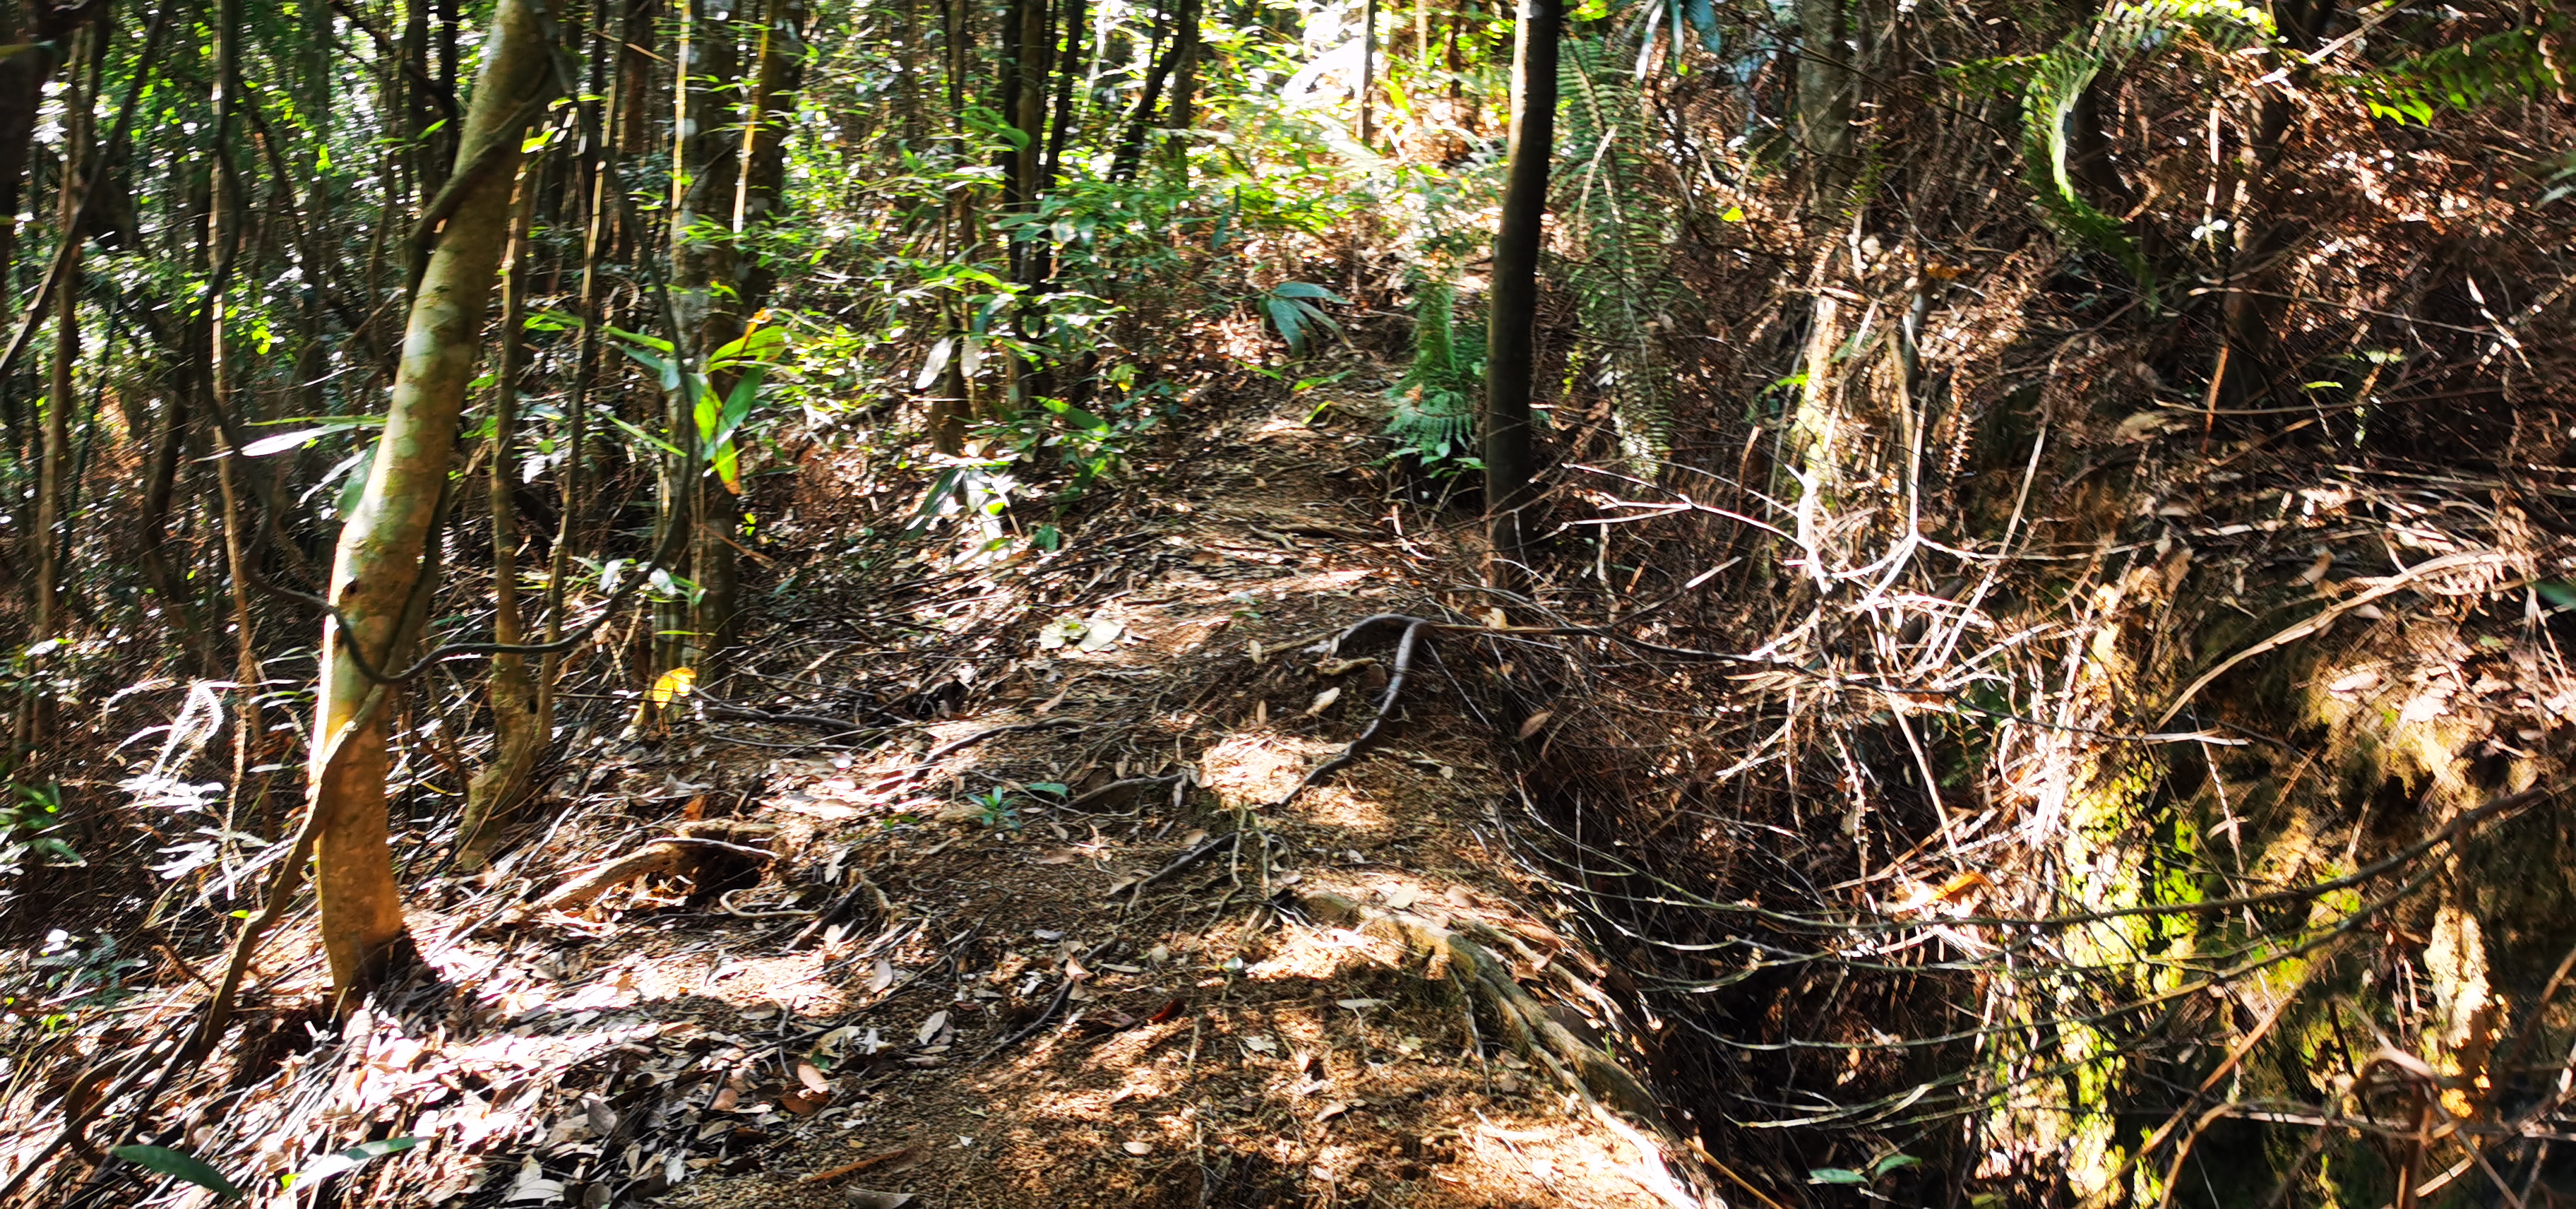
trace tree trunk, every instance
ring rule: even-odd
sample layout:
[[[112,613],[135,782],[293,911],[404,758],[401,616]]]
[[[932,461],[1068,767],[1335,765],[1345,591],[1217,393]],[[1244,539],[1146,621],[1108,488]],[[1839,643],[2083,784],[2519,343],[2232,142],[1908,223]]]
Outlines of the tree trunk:
[[[1152,63],[1139,98],[1128,119],[1126,134],[1114,155],[1110,176],[1113,181],[1124,182],[1132,178],[1139,165],[1149,123],[1182,47],[1178,41],[1169,43],[1169,49],[1152,54]],[[1192,0],[1166,0],[1177,7],[1172,11],[1175,19],[1185,14]],[[1163,45],[1168,35],[1159,26],[1155,31],[1155,44]]]
[[[517,488],[517,389],[522,361],[527,243],[538,182],[533,172],[522,172],[506,257],[502,312],[498,333],[500,353],[493,393],[493,432],[487,492],[493,563],[494,642],[514,646],[525,642],[518,593],[519,527],[511,493]],[[457,865],[466,872],[478,871],[499,828],[526,797],[532,773],[550,738],[551,722],[524,655],[505,652],[494,655],[487,691],[495,731],[491,758],[471,780],[459,830]]]
[[[1199,31],[1201,12],[1199,0],[1180,0],[1174,51],[1176,60],[1170,100],[1165,119],[1167,128],[1176,132],[1166,146],[1174,167],[1186,182],[1189,142],[1186,133],[1195,127],[1196,68],[1203,46]]]
[[[682,25],[676,62],[672,213],[669,226],[672,296],[684,347],[674,352],[701,367],[707,354],[742,334],[738,289],[739,252],[734,240],[703,229],[703,224],[728,218],[738,192],[741,138],[737,128],[739,71],[731,21],[710,17],[708,0],[692,0]],[[660,549],[673,533],[688,533],[688,563],[672,572],[698,585],[691,595],[656,603],[656,673],[688,666],[707,676],[700,664],[713,644],[707,620],[724,615],[731,603],[705,598],[730,569],[730,549],[707,535],[703,467],[707,464],[692,393],[712,386],[695,374],[683,374],[679,389],[666,395],[665,438],[682,453],[663,456],[655,548]]]
[[[38,643],[57,636],[61,629],[60,600],[62,573],[58,532],[64,523],[63,508],[70,418],[75,410],[75,374],[80,352],[77,306],[81,280],[82,239],[75,228],[84,174],[92,170],[87,152],[90,105],[84,93],[79,67],[98,52],[99,31],[93,26],[83,31],[75,55],[57,185],[57,232],[69,246],[53,299],[56,339],[40,433],[35,520],[30,533],[35,544],[31,640]],[[21,740],[33,739],[38,719],[21,715]],[[34,703],[37,715],[45,709],[41,701]]]
[[[1504,199],[1495,246],[1490,297],[1486,393],[1482,425],[1488,523],[1494,561],[1488,577],[1503,588],[1519,582],[1528,532],[1524,517],[1535,472],[1531,426],[1535,360],[1533,347],[1539,258],[1553,144],[1557,88],[1558,43],[1563,21],[1562,0],[1520,0],[1512,90],[1513,104]]]
[[[1854,178],[1852,122],[1855,99],[1853,91],[1854,30],[1850,5],[1857,0],[1797,0],[1802,35],[1799,43],[1796,76],[1796,128],[1810,165],[1813,195],[1821,202],[1833,204]]]
[[[1377,50],[1378,0],[1366,0],[1363,18],[1361,71],[1356,91],[1359,113],[1359,141],[1363,147],[1374,147],[1374,130],[1371,96],[1376,67]]]
[[[499,0],[459,145],[458,162],[471,162],[488,146],[502,144],[444,225],[410,307],[403,350],[370,477],[340,536],[328,594],[360,647],[352,650],[338,627],[326,619],[311,771],[321,933],[336,990],[350,996],[377,982],[407,938],[387,839],[385,692],[361,668],[360,659],[388,673],[408,644],[401,623],[411,612],[452,457],[461,406],[479,356],[483,323],[502,252],[519,152],[518,111],[545,84],[548,57],[534,0]]]

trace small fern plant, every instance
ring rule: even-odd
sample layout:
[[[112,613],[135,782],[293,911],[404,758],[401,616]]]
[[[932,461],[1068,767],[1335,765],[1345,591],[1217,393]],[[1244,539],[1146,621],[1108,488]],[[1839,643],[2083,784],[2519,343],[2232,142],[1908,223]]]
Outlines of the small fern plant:
[[[1475,416],[1483,379],[1483,350],[1472,342],[1462,349],[1456,338],[1457,289],[1446,273],[1422,272],[1414,285],[1414,361],[1388,393],[1394,407],[1385,433],[1397,443],[1396,457],[1411,457],[1431,476],[1444,477],[1481,469],[1481,460],[1475,456]]]

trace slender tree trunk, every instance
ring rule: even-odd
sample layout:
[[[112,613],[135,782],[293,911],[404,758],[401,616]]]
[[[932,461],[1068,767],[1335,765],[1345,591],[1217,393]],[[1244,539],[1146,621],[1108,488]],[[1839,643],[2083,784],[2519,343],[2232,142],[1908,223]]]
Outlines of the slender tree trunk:
[[[739,67],[732,20],[712,17],[707,0],[691,0],[676,57],[673,202],[669,233],[674,308],[686,347],[677,352],[701,367],[709,354],[742,334],[738,241],[706,228],[728,219],[739,196],[742,147]],[[688,564],[673,571],[697,585],[692,596],[658,602],[656,672],[686,667],[711,677],[703,662],[717,642],[718,620],[730,614],[731,548],[714,536],[704,476],[696,471],[708,464],[691,391],[722,388],[688,374],[678,390],[666,395],[666,439],[683,453],[663,456],[656,548],[673,532],[689,534]]]
[[[493,429],[487,493],[493,564],[494,642],[504,645],[521,645],[526,638],[519,603],[519,527],[512,494],[517,486],[518,379],[522,373],[528,239],[538,187],[537,164],[522,171],[505,259],[499,359],[493,390]],[[541,695],[524,655],[506,652],[494,655],[486,693],[495,726],[491,758],[470,782],[459,829],[458,866],[470,872],[480,869],[492,840],[527,795],[531,776],[549,740],[550,723],[541,707]]]
[[[215,138],[210,142],[209,241],[216,251],[207,294],[204,386],[212,413],[239,422],[231,390],[230,326],[225,313],[229,281],[241,241],[239,214],[240,189],[231,137],[235,115],[241,0],[219,0],[216,11],[213,98]],[[228,793],[227,827],[237,817],[251,778],[250,767],[265,726],[258,700],[262,672],[257,650],[239,475],[256,471],[228,453],[216,462],[228,580],[231,586],[235,664],[233,773]]]
[[[1373,111],[1371,105],[1377,53],[1378,0],[1365,0],[1362,39],[1362,65],[1356,90],[1359,112],[1359,141],[1364,146],[1374,147]]]
[[[1538,267],[1553,145],[1559,40],[1563,19],[1562,0],[1520,0],[1512,90],[1513,108],[1504,199],[1496,241],[1490,297],[1486,396],[1482,420],[1488,521],[1494,561],[1488,577],[1504,588],[1519,582],[1529,533],[1523,511],[1530,505],[1535,466],[1531,425],[1535,363],[1534,338]]]
[[[1166,41],[1177,36],[1158,25],[1150,53],[1152,62],[1138,100],[1126,123],[1127,132],[1113,156],[1111,180],[1122,182],[1130,180],[1139,167],[1148,127],[1182,47],[1180,41]],[[1166,0],[1174,8],[1166,10],[1175,25],[1188,12],[1192,0]]]
[[[514,120],[524,103],[545,85],[548,57],[534,0],[499,0],[459,145],[459,163],[471,162],[489,145],[499,148],[443,228],[414,298],[385,426],[362,497],[342,527],[329,597],[354,634],[355,651],[326,619],[311,772],[321,932],[335,987],[346,996],[376,983],[405,943],[405,927],[387,837],[385,690],[361,671],[359,659],[389,673],[405,653],[404,618],[415,613],[431,533],[450,468],[461,406],[480,354],[480,333],[503,248],[521,132]]]
[[[99,30],[93,27],[84,30],[75,57],[74,81],[66,104],[67,119],[57,183],[57,231],[70,247],[53,299],[56,338],[43,415],[40,442],[35,523],[31,529],[35,545],[31,639],[37,643],[58,636],[62,626],[60,599],[62,571],[57,534],[64,521],[62,509],[69,448],[69,420],[75,409],[75,374],[80,352],[77,306],[82,276],[82,237],[74,229],[84,175],[93,168],[88,162],[89,106],[77,64],[98,53]]]
[[[1186,181],[1190,140],[1186,132],[1195,128],[1195,109],[1198,60],[1204,50],[1199,29],[1201,17],[1200,0],[1180,0],[1174,51],[1176,60],[1165,126],[1175,132],[1166,146],[1173,165]]]

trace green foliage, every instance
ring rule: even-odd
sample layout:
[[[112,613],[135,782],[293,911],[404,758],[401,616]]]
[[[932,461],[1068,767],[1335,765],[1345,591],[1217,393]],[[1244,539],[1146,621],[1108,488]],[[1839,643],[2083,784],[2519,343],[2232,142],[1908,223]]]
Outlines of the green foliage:
[[[2023,100],[2024,150],[2027,170],[2051,224],[2080,244],[2116,258],[2127,267],[2151,299],[2155,292],[2155,274],[2120,220],[2100,211],[2077,190],[2069,168],[2069,123],[2087,89],[2105,71],[2117,71],[2143,55],[2170,48],[2195,35],[2222,53],[2273,40],[2277,31],[2268,13],[2236,0],[2116,0],[2087,30],[2071,35],[2030,65]]]
[[[157,1173],[173,1177],[212,1191],[225,1200],[241,1200],[246,1194],[210,1165],[190,1155],[159,1146],[131,1145],[114,1148],[110,1153],[118,1158]]]
[[[1325,302],[1340,303],[1346,301],[1325,287],[1303,282],[1283,282],[1263,291],[1256,301],[1259,307],[1295,355],[1305,355],[1310,331],[1318,328],[1340,335],[1341,327],[1320,305]]]
[[[0,875],[16,874],[31,860],[46,864],[77,866],[86,863],[72,846],[52,833],[62,828],[60,786],[49,784],[40,785],[18,784],[10,786],[10,799],[0,803]]]
[[[1647,169],[1651,127],[1635,76],[1621,69],[1606,40],[1572,39],[1562,48],[1559,77],[1565,102],[1560,141],[1559,211],[1573,252],[1566,274],[1581,316],[1583,365],[1593,384],[1613,401],[1624,453],[1641,464],[1653,465],[1669,450],[1671,404],[1657,359],[1656,330],[1667,324],[1679,283],[1666,269],[1668,241],[1674,237],[1669,208],[1656,202]]]
[[[1474,345],[1461,349],[1455,337],[1456,290],[1448,279],[1425,272],[1417,280],[1414,296],[1414,358],[1407,372],[1388,392],[1395,405],[1385,432],[1397,442],[1399,456],[1411,456],[1437,478],[1482,467],[1475,455],[1474,423],[1483,370],[1483,348]]]
[[[2442,47],[2369,73],[2346,83],[2374,117],[2430,125],[2439,106],[2467,112],[2500,101],[2547,95],[2567,86],[2563,70],[2555,57],[2563,53],[2569,25],[2554,13],[2546,13],[2542,24],[2518,28]]]

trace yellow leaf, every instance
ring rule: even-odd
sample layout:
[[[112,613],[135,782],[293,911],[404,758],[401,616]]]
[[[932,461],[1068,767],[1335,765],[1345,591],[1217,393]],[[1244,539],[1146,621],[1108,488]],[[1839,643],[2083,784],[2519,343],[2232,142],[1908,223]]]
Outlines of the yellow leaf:
[[[692,691],[695,675],[694,668],[680,667],[666,672],[657,680],[647,694],[647,701],[654,706],[666,706],[678,699],[687,696]]]

